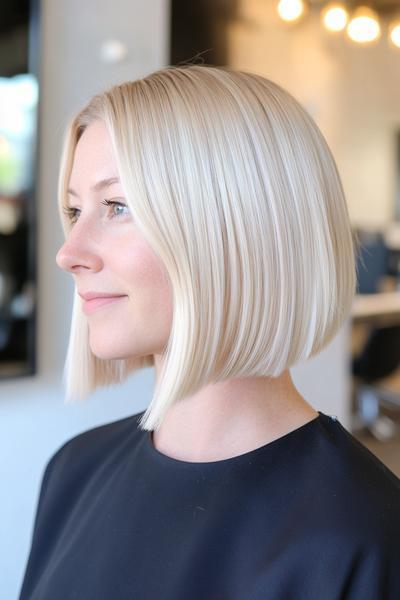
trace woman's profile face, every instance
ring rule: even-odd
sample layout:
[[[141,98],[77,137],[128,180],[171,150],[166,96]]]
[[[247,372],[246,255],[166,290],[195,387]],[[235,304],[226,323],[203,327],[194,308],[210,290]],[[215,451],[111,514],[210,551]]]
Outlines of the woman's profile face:
[[[135,224],[126,202],[126,195],[118,179],[118,174],[110,138],[103,122],[95,121],[85,130],[76,147],[69,185],[68,203],[72,227],[63,245],[57,253],[56,260],[58,266],[72,275],[79,294],[95,293],[116,295],[120,297],[107,300],[82,301],[82,308],[88,323],[90,348],[95,355],[103,359],[139,357],[154,354],[162,354],[169,337],[172,318],[172,299],[168,278],[161,262]]]

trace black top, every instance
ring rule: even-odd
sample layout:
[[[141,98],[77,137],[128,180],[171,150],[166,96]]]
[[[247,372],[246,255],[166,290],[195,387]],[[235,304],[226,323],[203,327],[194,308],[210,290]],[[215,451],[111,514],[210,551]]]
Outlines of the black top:
[[[84,432],[67,441],[49,460],[43,475],[28,562],[20,595],[21,600],[400,600],[400,480],[334,418],[319,412],[319,416],[293,431],[263,446],[235,457],[212,462],[189,462],[175,459],[158,451],[153,445],[150,433],[137,428],[141,413]]]

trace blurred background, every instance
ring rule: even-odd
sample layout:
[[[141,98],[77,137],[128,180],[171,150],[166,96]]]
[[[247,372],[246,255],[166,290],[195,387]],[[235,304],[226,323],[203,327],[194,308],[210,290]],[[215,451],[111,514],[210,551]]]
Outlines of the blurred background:
[[[0,474],[2,485],[0,504],[0,600],[17,600],[28,553],[42,474],[48,459],[66,440],[85,430],[144,410],[153,395],[153,370],[144,370],[117,388],[96,391],[85,403],[65,405],[62,379],[72,309],[73,283],[55,264],[55,256],[64,239],[58,216],[56,190],[61,145],[66,122],[93,94],[121,81],[139,78],[167,65],[189,62],[229,66],[267,76],[290,91],[313,116],[334,154],[343,183],[356,244],[358,281],[352,312],[338,335],[320,355],[291,369],[295,385],[316,409],[334,416],[400,478],[400,2],[396,0],[353,1],[249,0],[98,0],[0,0],[0,26]]]

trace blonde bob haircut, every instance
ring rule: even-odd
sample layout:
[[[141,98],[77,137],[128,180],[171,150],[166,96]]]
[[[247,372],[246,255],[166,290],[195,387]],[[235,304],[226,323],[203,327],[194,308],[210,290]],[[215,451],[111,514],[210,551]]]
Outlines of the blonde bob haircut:
[[[65,236],[71,228],[64,211],[75,148],[85,128],[98,119],[104,123],[111,138],[119,175],[133,219],[165,266],[172,287],[173,313],[170,335],[164,350],[163,368],[152,399],[139,424],[144,431],[158,429],[168,408],[206,385],[233,378],[279,376],[284,370],[317,354],[331,341],[349,314],[356,289],[355,250],[345,197],[335,161],[320,130],[303,107],[285,89],[260,75],[231,68],[190,64],[167,67],[134,81],[126,81],[94,96],[69,123],[64,138],[58,188],[59,208]],[[104,361],[93,354],[89,346],[87,321],[81,310],[81,300],[75,290],[69,343],[64,371],[67,401],[82,399],[97,388],[120,383],[137,370],[154,365],[154,355]]]

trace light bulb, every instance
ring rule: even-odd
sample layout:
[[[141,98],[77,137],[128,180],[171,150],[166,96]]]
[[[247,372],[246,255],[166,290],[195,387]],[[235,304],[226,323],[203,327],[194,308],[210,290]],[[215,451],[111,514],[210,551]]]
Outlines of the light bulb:
[[[355,10],[347,27],[347,36],[353,41],[363,44],[374,42],[380,37],[381,33],[379,18],[376,12],[366,7],[362,6]]]
[[[322,10],[321,14],[321,18],[324,25],[328,30],[336,32],[337,31],[342,31],[346,26],[348,19],[348,13],[344,4],[337,2],[331,2]]]
[[[279,15],[284,21],[291,22],[298,20],[305,12],[305,6],[303,0],[280,0],[277,8]]]
[[[388,37],[391,44],[398,48],[400,48],[400,18],[390,23],[388,33]]]

